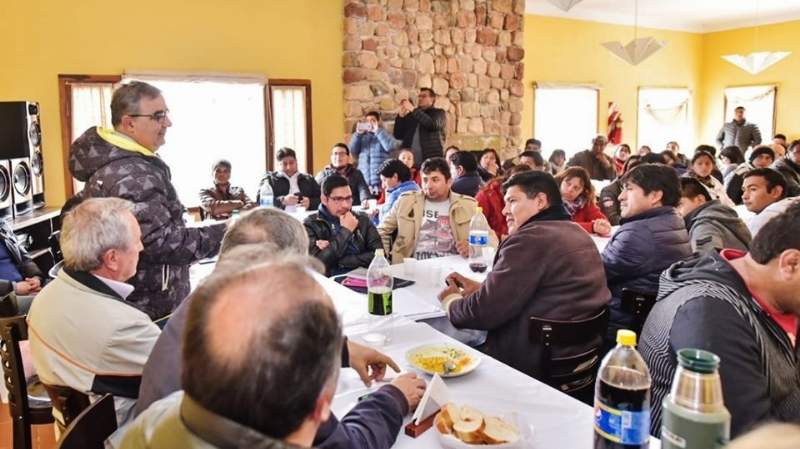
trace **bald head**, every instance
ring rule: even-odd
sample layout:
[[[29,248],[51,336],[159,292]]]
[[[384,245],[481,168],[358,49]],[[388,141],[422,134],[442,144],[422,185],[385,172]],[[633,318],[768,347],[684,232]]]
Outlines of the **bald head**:
[[[184,337],[182,383],[187,394],[208,410],[275,438],[282,438],[296,430],[313,411],[320,395],[335,385],[342,342],[341,325],[330,298],[308,272],[305,257],[281,255],[274,260],[260,263],[243,270],[217,270],[199,286],[189,309]]]

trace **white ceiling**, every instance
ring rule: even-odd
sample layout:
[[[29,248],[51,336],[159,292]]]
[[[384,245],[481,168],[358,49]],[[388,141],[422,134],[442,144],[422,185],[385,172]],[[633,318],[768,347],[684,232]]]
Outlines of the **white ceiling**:
[[[709,32],[800,19],[800,0],[639,0],[639,26],[654,28],[696,32]],[[546,0],[526,0],[526,13],[618,24],[634,25],[634,16],[635,0],[583,0],[566,13]]]

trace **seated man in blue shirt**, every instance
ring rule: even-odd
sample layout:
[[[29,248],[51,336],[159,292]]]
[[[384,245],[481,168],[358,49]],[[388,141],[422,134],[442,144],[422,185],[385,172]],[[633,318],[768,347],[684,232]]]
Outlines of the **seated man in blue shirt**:
[[[15,296],[18,314],[27,314],[35,294],[39,292],[43,284],[44,276],[40,269],[30,258],[24,248],[21,247],[11,227],[4,220],[0,220],[0,237],[3,243],[0,247],[0,297],[4,297],[13,292]]]

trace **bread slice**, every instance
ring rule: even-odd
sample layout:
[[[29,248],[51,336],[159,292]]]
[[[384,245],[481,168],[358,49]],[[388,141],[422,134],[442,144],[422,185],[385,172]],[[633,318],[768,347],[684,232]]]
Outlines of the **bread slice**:
[[[467,444],[480,444],[483,442],[482,431],[484,424],[483,415],[477,410],[472,407],[464,405],[460,409],[458,419],[454,420],[453,430],[457,437]]]
[[[518,429],[513,425],[497,417],[487,417],[484,421],[484,426],[481,432],[483,441],[488,444],[493,444],[512,443],[518,441],[520,437]]]
[[[452,403],[448,403],[441,407],[440,412],[438,413],[434,423],[439,431],[443,434],[451,434],[455,419],[459,419],[460,412],[460,408],[456,405]]]
[[[463,421],[478,421],[483,420],[483,414],[476,409],[467,405],[461,407],[459,415],[459,419]]]

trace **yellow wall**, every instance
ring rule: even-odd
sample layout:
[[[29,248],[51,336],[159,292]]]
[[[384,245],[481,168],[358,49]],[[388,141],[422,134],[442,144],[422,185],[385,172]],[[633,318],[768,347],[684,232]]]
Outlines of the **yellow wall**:
[[[329,144],[341,140],[343,110],[341,73],[343,0],[233,0],[225,2],[213,0],[180,1],[142,0],[132,3],[95,0],[68,2],[53,0],[11,0],[0,7],[0,99],[31,99],[39,101],[42,109],[43,138],[48,204],[58,206],[65,200],[57,78],[57,74],[121,74],[125,69],[211,72],[261,73],[273,78],[304,78],[312,81],[314,158],[316,169],[328,162]]]
[[[703,106],[701,118],[702,127],[701,136],[704,141],[712,142],[724,119],[724,103],[723,88],[731,86],[778,83],[776,102],[776,132],[785,134],[790,138],[800,138],[800,59],[800,20],[773,25],[711,33],[703,35],[703,78],[701,102]],[[747,54],[753,51],[793,51],[790,56],[759,74],[754,76],[721,59],[722,54]],[[767,141],[772,130],[761,130],[764,139]]]
[[[623,125],[623,140],[632,145],[636,144],[637,122],[638,87],[687,87],[692,91],[691,110],[692,117],[697,117],[698,91],[701,84],[701,70],[702,34],[644,29],[639,29],[639,36],[652,36],[669,42],[667,46],[637,66],[632,66],[620,60],[600,45],[604,41],[620,41],[626,43],[634,37],[633,27],[531,15],[525,15],[525,88],[522,133],[525,138],[535,135],[533,128],[533,82],[546,82],[591,83],[600,85],[598,129],[600,133],[606,133],[607,107],[609,100],[617,103],[625,121]]]

